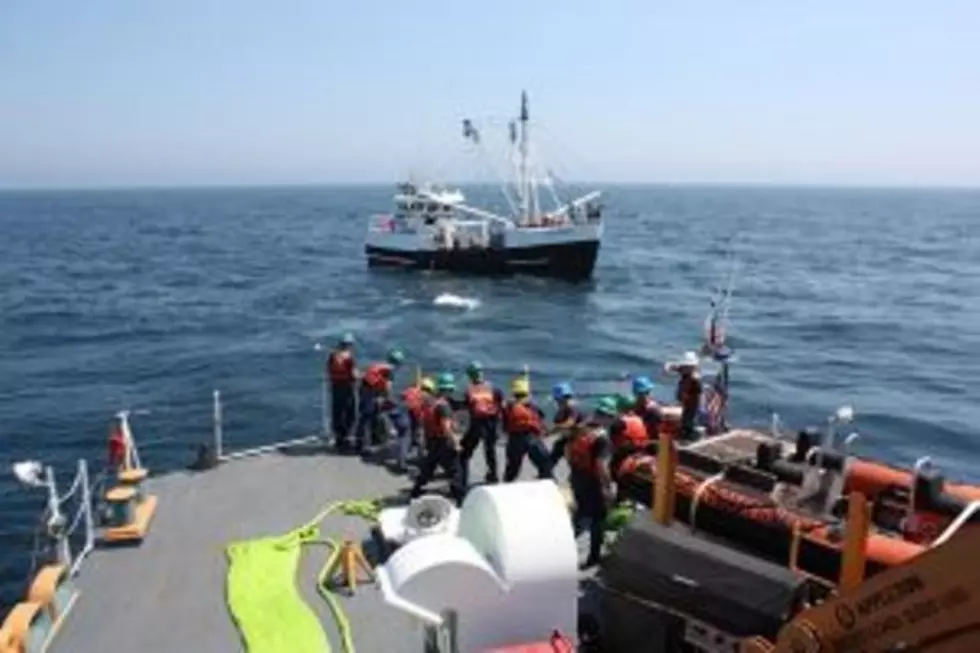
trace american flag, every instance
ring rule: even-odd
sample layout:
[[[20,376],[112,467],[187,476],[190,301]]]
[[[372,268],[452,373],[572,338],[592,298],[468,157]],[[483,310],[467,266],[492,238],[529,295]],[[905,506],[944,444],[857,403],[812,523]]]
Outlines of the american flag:
[[[713,434],[723,432],[726,427],[725,419],[728,396],[728,373],[727,366],[723,366],[714,377],[712,384],[704,394],[703,412],[708,433]]]

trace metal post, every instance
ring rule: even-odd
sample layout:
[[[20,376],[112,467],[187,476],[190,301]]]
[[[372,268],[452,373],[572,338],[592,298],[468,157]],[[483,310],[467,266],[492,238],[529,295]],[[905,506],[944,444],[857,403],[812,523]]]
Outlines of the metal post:
[[[321,353],[318,357],[318,361],[321,369],[321,422],[322,438],[324,443],[328,443],[330,439],[328,411],[328,393],[329,383],[327,367],[327,357]],[[325,348],[318,342],[314,348],[317,352],[323,352]]]
[[[846,593],[853,591],[864,581],[866,561],[866,542],[870,521],[870,505],[863,494],[858,492],[852,492],[848,497],[848,512],[841,561],[841,566],[839,582],[839,592]]]
[[[70,569],[70,576],[76,575],[84,558],[94,549],[95,539],[95,529],[90,481],[86,459],[79,459],[78,464],[78,477],[81,484],[81,508],[83,515],[85,534],[85,545]]]
[[[214,448],[216,459],[220,461],[223,456],[223,435],[222,408],[221,399],[219,390],[215,389],[213,392],[213,424]]]
[[[71,553],[68,541],[63,529],[65,521],[60,509],[60,503],[54,474],[52,466],[45,466],[45,481],[48,491],[48,508],[50,515],[48,525],[54,529],[53,535],[57,541],[58,562],[69,569],[71,565]]]

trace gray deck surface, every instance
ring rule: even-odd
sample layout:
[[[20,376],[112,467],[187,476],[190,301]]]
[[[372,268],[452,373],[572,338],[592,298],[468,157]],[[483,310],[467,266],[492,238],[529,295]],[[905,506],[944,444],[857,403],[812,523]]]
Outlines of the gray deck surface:
[[[97,549],[83,566],[77,581],[82,593],[49,653],[107,653],[114,651],[149,653],[213,653],[243,651],[242,642],[229,614],[225,599],[226,561],[223,548],[231,541],[284,533],[311,520],[324,505],[335,500],[393,497],[410,486],[410,479],[391,473],[385,467],[309,447],[228,462],[207,472],[179,472],[151,479],[147,488],[160,499],[149,535],[140,547]],[[407,617],[392,619],[376,588],[363,585],[355,597],[339,599],[351,622],[356,650],[366,653],[422,650],[422,633],[410,627]],[[300,570],[300,586],[308,604],[317,611],[335,652],[342,650],[329,608],[315,590],[315,576],[326,555],[324,547],[305,547]],[[368,525],[361,519],[338,516],[327,518],[321,529],[326,537],[342,537],[345,533],[368,536]],[[471,479],[482,479],[484,472],[482,451],[477,451],[471,464]],[[533,469],[526,461],[521,476],[531,478]],[[429,488],[441,490],[445,483],[437,480]]]

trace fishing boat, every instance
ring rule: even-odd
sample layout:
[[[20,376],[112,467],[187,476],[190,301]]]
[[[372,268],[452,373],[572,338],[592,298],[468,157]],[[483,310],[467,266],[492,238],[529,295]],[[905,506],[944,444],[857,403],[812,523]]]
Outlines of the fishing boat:
[[[508,211],[504,214],[469,205],[461,190],[429,183],[405,182],[399,184],[394,199],[394,213],[371,217],[365,244],[365,252],[369,265],[490,275],[505,275],[519,273],[581,281],[592,277],[603,232],[602,207],[597,203],[601,193],[594,191],[577,198],[563,198],[551,173],[541,171],[532,156],[527,93],[522,93],[519,118],[509,123],[511,149],[515,159],[516,179],[501,186]],[[481,135],[473,121],[466,119],[463,123],[463,137],[478,147],[481,143]]]

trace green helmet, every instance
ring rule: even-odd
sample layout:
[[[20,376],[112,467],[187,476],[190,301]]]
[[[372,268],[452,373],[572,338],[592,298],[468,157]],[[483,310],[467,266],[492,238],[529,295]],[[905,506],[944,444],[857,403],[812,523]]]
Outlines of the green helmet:
[[[596,405],[596,412],[600,414],[613,417],[617,415],[618,411],[617,400],[613,397],[607,397],[609,396],[600,398]]]
[[[477,361],[473,361],[468,364],[466,371],[467,375],[471,378],[475,378],[480,376],[483,372],[483,367],[481,363]]]
[[[438,391],[448,391],[450,392],[455,391],[455,380],[453,374],[446,372],[444,372],[439,374],[436,380],[436,386]]]
[[[635,396],[624,394],[619,394],[614,399],[618,412],[625,412],[633,408],[636,402]]]
[[[395,366],[399,366],[403,364],[405,359],[404,353],[399,348],[393,348],[388,351],[387,360],[390,364]]]
[[[349,332],[345,332],[339,341],[341,345],[350,346],[355,344],[355,339],[353,334]]]

